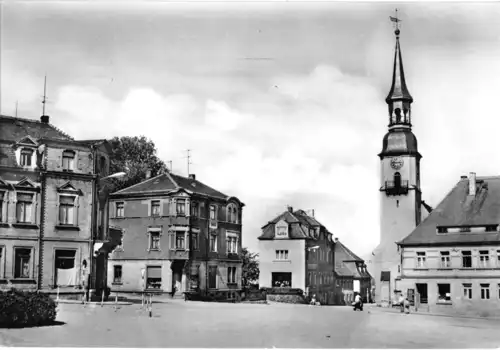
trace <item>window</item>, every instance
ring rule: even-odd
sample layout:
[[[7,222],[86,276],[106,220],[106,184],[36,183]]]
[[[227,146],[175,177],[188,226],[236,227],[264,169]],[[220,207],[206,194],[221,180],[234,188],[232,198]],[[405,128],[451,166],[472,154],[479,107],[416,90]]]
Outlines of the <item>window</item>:
[[[290,272],[272,272],[272,286],[275,287],[291,287],[292,285],[292,273]]]
[[[196,202],[191,202],[191,216],[198,217],[199,213],[198,215],[199,210],[198,203]]]
[[[117,202],[116,205],[116,217],[124,217],[124,202]]]
[[[445,251],[441,251],[443,252],[440,252],[441,256],[441,268],[450,268],[451,266],[450,256],[450,252]]]
[[[185,249],[185,233],[183,232],[176,232],[176,249]]]
[[[498,297],[500,300],[500,284],[498,284]],[[1,255],[0,258],[0,263],[2,260],[1,259]]]
[[[228,267],[227,275],[228,283],[236,283],[236,267]]]
[[[99,171],[101,175],[105,174],[106,172],[106,158],[103,156],[100,157],[99,167]]]
[[[75,262],[76,250],[55,250],[55,286],[73,286],[77,285],[77,280],[78,270],[75,266]]]
[[[120,265],[114,265],[113,270],[113,283],[120,284],[122,283],[122,266]]]
[[[462,251],[462,267],[465,268],[471,268],[472,266],[472,256],[471,251]]]
[[[426,253],[424,252],[417,252],[417,268],[425,268],[426,266]]]
[[[211,252],[216,252],[217,250],[217,236],[213,234],[211,234],[210,237],[210,244],[209,242],[210,247],[209,247]]]
[[[23,166],[31,166],[32,162],[32,156],[34,151],[32,149],[24,148],[22,150],[21,148],[20,159],[20,165]]]
[[[0,278],[5,278],[5,271],[3,269],[5,265],[4,264],[5,248],[2,246],[0,246]]]
[[[64,151],[63,154],[63,169],[66,170],[70,170],[70,171],[74,169],[74,165],[75,153],[72,151]]]
[[[451,301],[451,289],[450,284],[438,284],[438,301],[442,301],[440,302],[447,301]]]
[[[489,284],[480,284],[481,290],[481,299],[486,300],[486,299],[490,299],[490,289]]]
[[[148,266],[147,269],[146,288],[149,289],[161,289],[162,282],[161,273],[161,266]]]
[[[216,220],[216,207],[212,205],[210,207],[210,220]]]
[[[500,250],[497,250],[497,266],[500,267]],[[1,215],[0,217],[0,223],[1,221]],[[0,198],[0,203],[1,203],[1,199]],[[0,205],[0,210],[1,208],[1,204]]]
[[[192,233],[191,238],[192,236],[192,249],[195,250],[199,250],[198,233]]]
[[[62,225],[75,225],[75,196],[59,196],[59,223]]]
[[[26,194],[18,193],[17,198],[16,213],[17,223],[30,223],[32,220],[32,216],[33,194]]]
[[[281,237],[287,237],[288,233],[288,227],[286,226],[278,226],[276,227],[277,233],[276,231],[276,236]]]
[[[397,171],[394,175],[394,186],[397,188],[401,187],[401,174],[398,172]]]
[[[32,250],[29,248],[15,248],[14,274],[14,278],[31,278],[31,258]]]
[[[227,210],[227,221],[230,223],[237,223],[237,210],[235,205],[233,204],[229,204],[227,207],[226,212]]]
[[[179,216],[185,216],[186,214],[185,209],[186,205],[186,201],[183,199],[177,199],[176,204],[176,214]]]
[[[288,250],[276,250],[276,260],[288,260]]]
[[[160,248],[160,232],[156,232],[154,231],[149,233],[150,237],[149,246],[149,250],[159,250]]]
[[[158,200],[155,200],[151,201],[151,216],[160,216],[160,201]]]
[[[467,299],[472,299],[472,284],[470,283],[464,283],[463,286],[463,290],[464,298]]]
[[[208,287],[213,289],[216,288],[217,272],[217,266],[209,266],[209,279],[208,283],[209,285]]]
[[[227,249],[227,253],[231,253],[236,254],[238,251],[237,247],[238,241],[238,236],[234,234],[228,233],[227,234],[226,241]]]
[[[4,221],[3,210],[3,203],[5,192],[0,191],[0,223]]]
[[[486,249],[485,251],[479,251],[479,267],[484,268],[490,267],[489,266],[489,253]]]

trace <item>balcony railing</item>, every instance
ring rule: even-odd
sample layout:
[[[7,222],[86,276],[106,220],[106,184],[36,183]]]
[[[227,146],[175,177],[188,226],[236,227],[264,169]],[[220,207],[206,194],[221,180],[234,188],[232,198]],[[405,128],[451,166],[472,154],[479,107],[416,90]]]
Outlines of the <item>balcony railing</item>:
[[[409,181],[407,180],[402,180],[398,182],[392,181],[385,181],[385,187],[384,189],[387,195],[405,195],[408,193],[409,189]]]

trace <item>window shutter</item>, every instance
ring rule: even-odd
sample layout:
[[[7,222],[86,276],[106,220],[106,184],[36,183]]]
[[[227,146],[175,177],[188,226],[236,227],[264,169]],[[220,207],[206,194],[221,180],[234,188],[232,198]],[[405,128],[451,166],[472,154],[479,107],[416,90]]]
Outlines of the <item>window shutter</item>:
[[[170,250],[175,250],[176,241],[175,232],[176,231],[170,231],[168,232],[170,245]]]
[[[190,236],[191,236],[189,232],[187,231],[185,234],[185,249],[188,250],[190,249]]]

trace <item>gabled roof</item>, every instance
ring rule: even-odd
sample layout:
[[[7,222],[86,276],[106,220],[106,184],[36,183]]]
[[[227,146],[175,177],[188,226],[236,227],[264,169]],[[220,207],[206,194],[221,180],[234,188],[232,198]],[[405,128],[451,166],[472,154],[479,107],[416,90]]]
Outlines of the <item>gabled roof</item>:
[[[313,217],[308,215],[305,211],[301,210],[293,211],[291,209],[285,211],[277,216],[262,227],[262,234],[257,238],[261,240],[273,239],[275,234],[275,226],[279,221],[283,220],[289,224],[289,235],[290,239],[297,239],[312,238],[309,233],[309,229],[315,227],[313,228],[321,227],[328,233],[325,227]]]
[[[340,258],[342,260],[340,261],[345,261],[364,262],[364,260],[362,259],[354,253],[342,243],[339,240],[335,241],[335,256]]]
[[[33,139],[47,138],[65,140],[74,140],[69,136],[51,124],[42,122],[34,119],[22,118],[0,115],[0,140],[12,143],[18,142],[27,136],[29,136]]]
[[[402,246],[421,245],[440,245],[462,243],[471,243],[500,242],[500,232],[475,232],[449,233],[437,234],[437,227],[458,227],[496,225],[500,223],[500,176],[495,176],[491,177],[476,177],[476,196],[468,196],[469,180],[466,178],[460,180],[451,190],[439,204],[420,225],[413,230],[408,236],[399,242]]]
[[[226,195],[210,187],[199,181],[170,173],[164,173],[132,186],[113,193],[113,195],[119,195],[123,196],[129,194],[145,194],[153,192],[157,193],[166,192],[164,193],[180,190],[185,190],[186,192],[215,198],[226,199],[231,198]]]

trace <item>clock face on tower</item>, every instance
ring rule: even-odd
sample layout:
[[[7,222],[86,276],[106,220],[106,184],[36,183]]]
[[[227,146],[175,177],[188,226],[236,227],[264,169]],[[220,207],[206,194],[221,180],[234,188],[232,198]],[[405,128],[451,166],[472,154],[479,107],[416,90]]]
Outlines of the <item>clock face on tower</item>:
[[[395,157],[391,159],[390,164],[393,169],[398,170],[403,166],[404,162],[402,158],[398,157]]]

